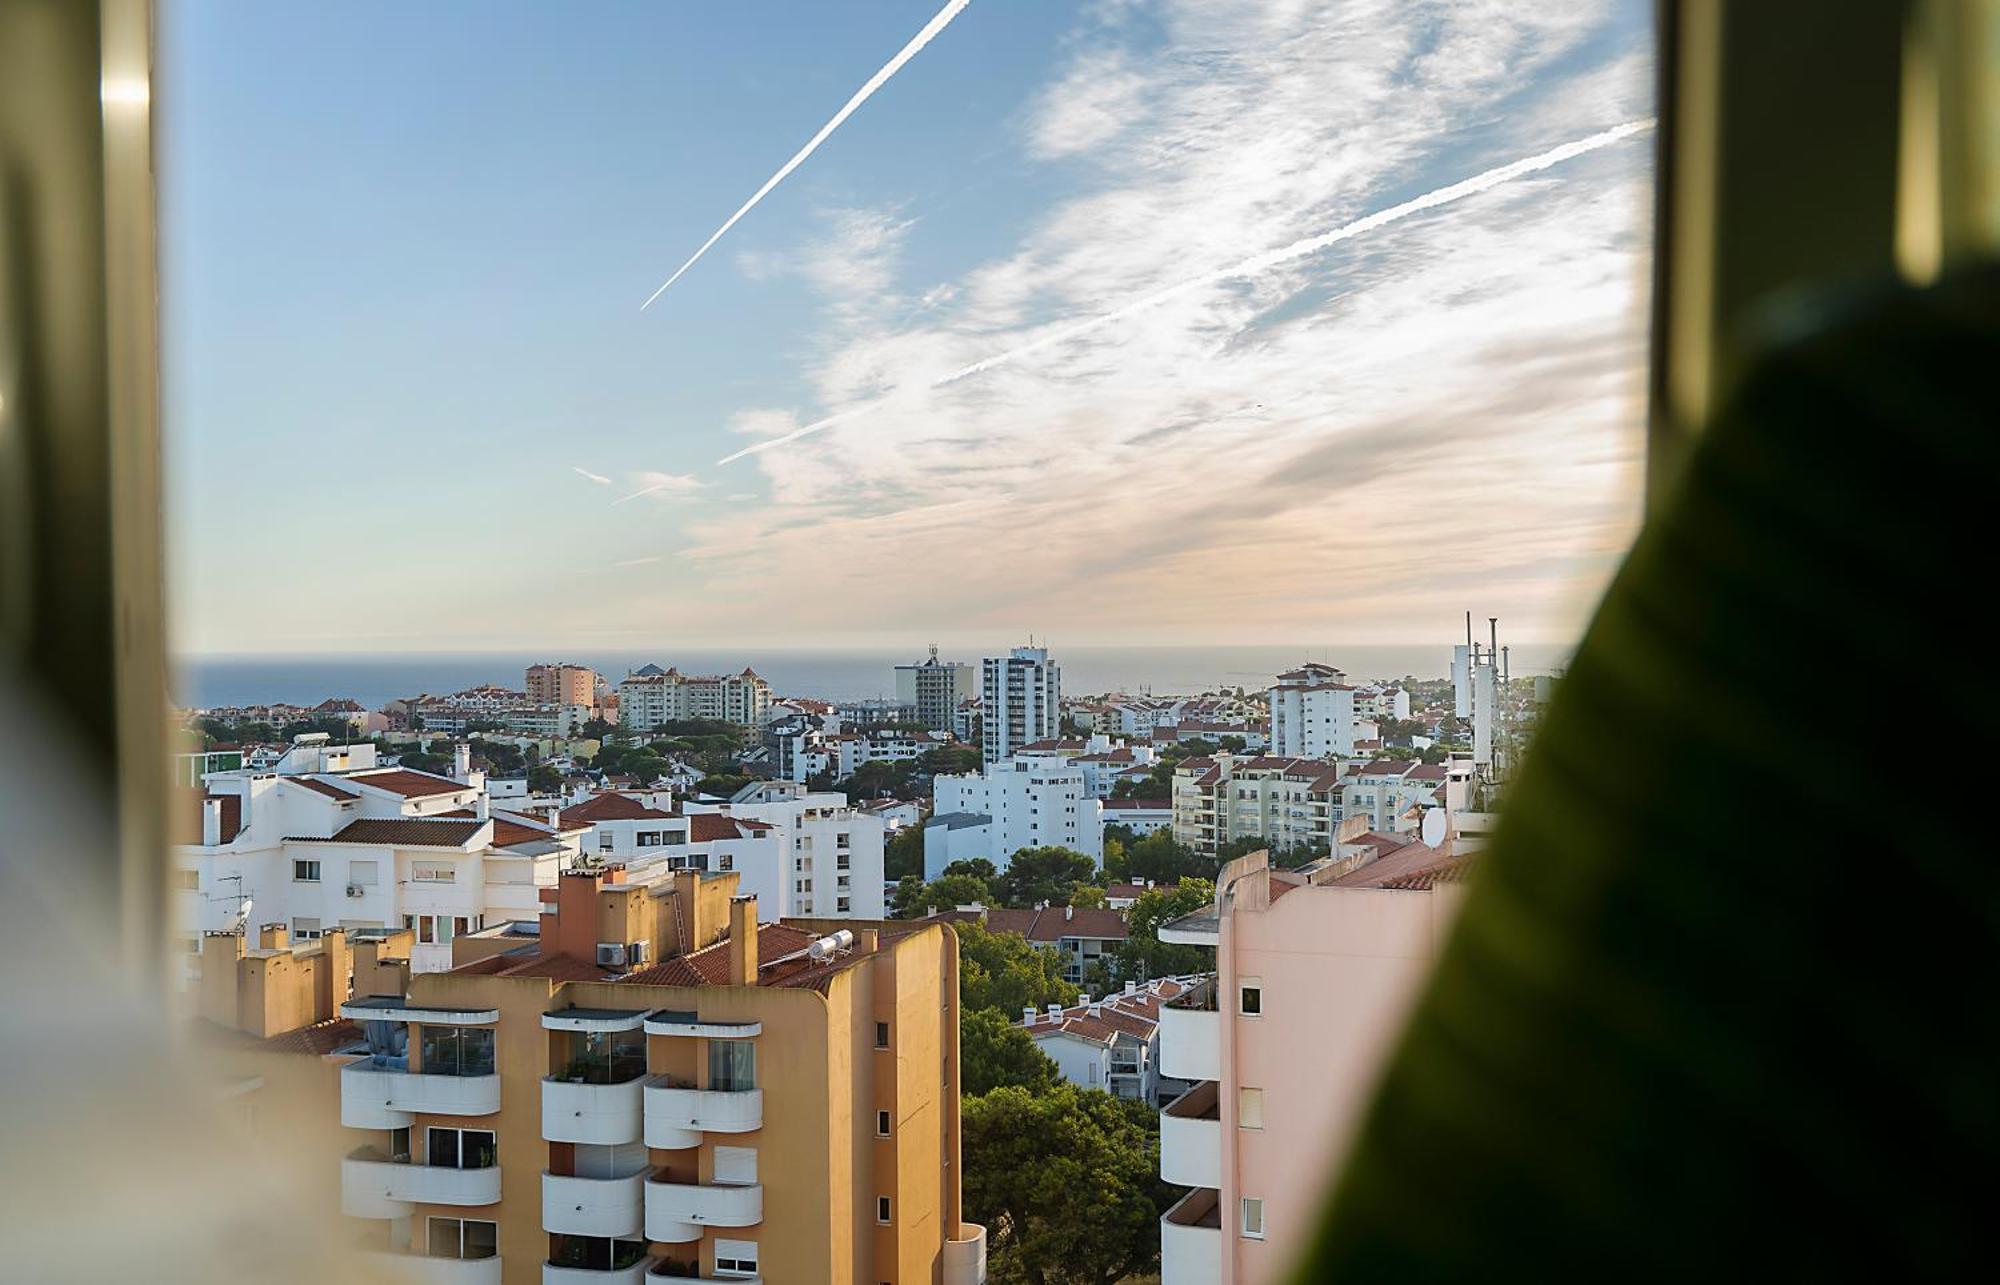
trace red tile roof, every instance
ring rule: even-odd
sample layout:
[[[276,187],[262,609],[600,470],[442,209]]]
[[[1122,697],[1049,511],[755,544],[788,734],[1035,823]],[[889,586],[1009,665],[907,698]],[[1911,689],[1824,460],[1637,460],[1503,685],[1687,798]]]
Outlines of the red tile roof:
[[[1041,910],[990,908],[985,912],[985,926],[989,931],[1017,933],[1032,942],[1056,942],[1066,938],[1087,938],[1124,941],[1130,932],[1121,912],[1106,908],[1080,908],[1065,916],[1066,907],[1049,907]]]
[[[563,810],[561,814],[563,827],[591,825],[601,821],[655,819],[669,819],[674,813],[653,808],[628,795],[614,792],[598,795]]]
[[[415,818],[392,818],[388,819],[361,819],[351,822],[329,838],[313,836],[286,836],[287,842],[318,842],[415,847],[462,848],[485,824],[474,820]]]
[[[771,826],[763,822],[717,813],[690,813],[687,818],[690,824],[689,843],[701,843],[740,838],[771,830]]]
[[[200,845],[203,841],[203,805],[206,800],[214,799],[221,801],[220,842],[229,843],[241,832],[241,795],[216,794],[190,789],[181,792],[182,797],[174,809],[172,842],[183,845]]]
[[[1332,887],[1369,888],[1406,887],[1429,888],[1437,868],[1447,866],[1464,859],[1454,858],[1449,852],[1418,843],[1409,843],[1380,854],[1375,860],[1332,881]],[[1414,884],[1402,882],[1411,876],[1424,876],[1422,881]]]
[[[554,839],[555,835],[547,828],[528,824],[496,813],[492,817],[494,832],[491,845],[497,848],[504,848],[530,842]],[[438,815],[445,818],[457,819],[476,818],[476,813],[471,809],[459,809]]]
[[[628,974],[620,980],[626,984],[682,986],[730,985],[728,944],[727,940]],[[761,925],[758,933],[759,985],[778,985],[792,975],[766,976],[763,967],[789,955],[807,949],[817,938],[817,934],[780,924]]]
[[[409,769],[394,768],[351,774],[341,779],[347,782],[382,790],[408,798],[422,798],[454,793],[473,789],[466,783]]]
[[[358,793],[343,788],[330,782],[306,776],[288,776],[280,779],[312,790],[325,796],[340,801],[348,801],[361,797]]]
[[[257,1046],[260,1051],[285,1054],[301,1054],[322,1056],[362,1041],[365,1033],[358,1024],[348,1019],[337,1017],[263,1039]]]

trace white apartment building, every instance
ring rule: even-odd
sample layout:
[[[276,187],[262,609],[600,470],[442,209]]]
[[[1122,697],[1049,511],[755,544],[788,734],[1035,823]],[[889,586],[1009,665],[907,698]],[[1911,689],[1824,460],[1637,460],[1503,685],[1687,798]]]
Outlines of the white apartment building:
[[[1060,667],[1050,660],[1047,648],[1016,647],[1005,657],[987,657],[983,663],[981,698],[982,749],[985,763],[998,763],[1023,745],[1059,736],[1061,724],[1061,696]]]
[[[972,665],[960,662],[941,662],[933,645],[926,661],[896,666],[897,701],[912,707],[917,721],[934,731],[950,733],[953,729],[955,712],[964,701],[978,697],[976,670]]]
[[[1356,687],[1349,685],[1343,672],[1331,666],[1314,662],[1280,675],[1268,692],[1270,712],[1269,751],[1275,755],[1318,758],[1353,756],[1357,734]]]
[[[1162,1004],[1189,991],[1197,979],[1162,978],[1143,984],[1126,982],[1123,991],[1097,999],[1088,996],[1068,1009],[1052,1003],[1046,1011],[1024,1008],[1021,1025],[1066,1081],[1087,1088],[1102,1088],[1117,1096],[1158,1106],[1163,1098],[1170,1100],[1189,1087],[1178,1081],[1163,1081],[1159,1071],[1159,1012]]]
[[[190,792],[188,822],[173,851],[174,930],[192,955],[203,932],[228,930],[249,919],[285,925],[292,940],[309,941],[335,926],[353,933],[407,926],[418,934],[411,965],[418,972],[449,968],[452,937],[504,919],[534,919],[539,914],[538,888],[554,885],[559,869],[577,856],[579,833],[525,815],[492,809],[481,774],[470,772],[467,746],[457,746],[454,778],[377,765],[372,745],[337,746],[322,736],[301,738],[273,769],[210,773],[199,793]]]
[[[933,779],[934,817],[963,813],[985,818],[984,851],[979,854],[1004,871],[1018,849],[1059,845],[1082,853],[1101,865],[1103,849],[1103,809],[1083,769],[1052,755],[1026,754],[988,765],[982,773],[940,774]],[[947,863],[955,832],[940,834],[934,844],[931,826],[925,829],[926,879],[935,879]],[[965,845],[980,840],[957,835],[961,855]],[[956,830],[978,829],[976,823]]]
[[[1262,852],[1233,861],[1220,874],[1214,906],[1161,927],[1161,941],[1216,948],[1217,977],[1165,1003],[1160,1010],[1159,1071],[1195,1085],[1162,1111],[1159,1172],[1165,1182],[1190,1189],[1161,1219],[1161,1285],[1263,1285],[1284,1280],[1318,1226],[1327,1184],[1371,1099],[1376,1075],[1447,932],[1466,860],[1413,843],[1364,868],[1321,883],[1300,872],[1274,872]]]
[[[759,727],[769,719],[773,700],[772,688],[749,667],[739,673],[710,676],[681,675],[676,669],[649,664],[627,675],[617,686],[620,726],[628,730],[646,731],[667,722],[690,719],[711,719],[746,727]]]
[[[843,781],[868,762],[913,762],[932,750],[952,744],[950,737],[940,732],[913,732],[887,728],[872,728],[865,731],[829,733],[789,723],[777,732],[779,775],[801,783],[815,776],[828,775]]]
[[[1249,757],[1226,753],[1183,760],[1176,768],[1173,785],[1172,824],[1175,841],[1211,857],[1232,840],[1255,837],[1277,850],[1331,850],[1343,818],[1344,785],[1339,764],[1321,759],[1258,755]]]

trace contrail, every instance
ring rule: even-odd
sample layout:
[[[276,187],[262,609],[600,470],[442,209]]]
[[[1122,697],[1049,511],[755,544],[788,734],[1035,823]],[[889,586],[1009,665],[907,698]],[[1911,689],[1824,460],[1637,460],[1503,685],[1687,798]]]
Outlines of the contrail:
[[[593,483],[600,485],[612,485],[612,479],[606,476],[592,472],[579,466],[572,466],[574,472]]]
[[[642,313],[683,275],[733,226],[806,159],[856,110],[939,33],[969,4],[971,0],[949,0],[919,33],[865,83],[821,129],[747,200],[725,223],[641,305]]]
[[[1278,266],[1427,210],[1446,205],[1615,143],[1656,125],[1653,117],[1628,122],[1471,177],[1360,218],[1336,228],[1202,274],[1148,294],[1110,311],[1061,327],[1014,348],[992,355],[933,380],[926,388],[940,388],[1014,362],[1022,357],[1062,344],[1196,290],[1230,279],[1256,276]],[[756,442],[719,459],[718,466],[789,443],[860,416],[903,390],[893,389],[883,398],[831,415],[780,436]]]

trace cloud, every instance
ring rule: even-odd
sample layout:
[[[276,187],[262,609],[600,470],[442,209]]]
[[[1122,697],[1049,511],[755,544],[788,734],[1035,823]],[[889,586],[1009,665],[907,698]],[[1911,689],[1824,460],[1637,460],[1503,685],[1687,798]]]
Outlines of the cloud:
[[[590,482],[600,485],[608,486],[612,484],[612,479],[606,476],[592,472],[579,466],[572,466],[573,471]]]
[[[616,568],[626,568],[657,563],[663,560],[664,555],[652,555],[612,562],[611,567]]]
[[[663,498],[688,496],[708,484],[693,475],[679,475],[657,471],[640,471],[629,475],[635,489],[613,501],[615,507],[643,497],[656,496]]]
[[[1436,635],[1467,605],[1505,617],[1517,638],[1570,636],[1636,524],[1644,358],[1648,148],[1627,142],[1240,278],[1204,280],[1142,311],[924,396],[885,395],[918,371],[933,378],[1249,254],[1280,248],[1455,181],[1644,113],[1649,75],[1643,5],[1180,2],[1149,8],[1146,21],[1083,19],[1069,58],[1022,117],[1022,154],[1064,172],[1062,191],[1001,247],[966,265],[928,309],[863,309],[843,289],[901,300],[914,294],[894,253],[873,260],[874,277],[826,275],[820,338],[807,368],[813,407],[742,406],[728,428],[762,442],[861,405],[868,411],[756,458],[767,503],[702,511],[676,564],[733,590],[704,616],[718,638],[765,629],[762,604],[784,595],[789,629],[1015,631],[1028,621],[1078,639],[1402,641]],[[925,569],[924,595],[884,593],[883,568]],[[890,224],[927,212],[884,205]]]

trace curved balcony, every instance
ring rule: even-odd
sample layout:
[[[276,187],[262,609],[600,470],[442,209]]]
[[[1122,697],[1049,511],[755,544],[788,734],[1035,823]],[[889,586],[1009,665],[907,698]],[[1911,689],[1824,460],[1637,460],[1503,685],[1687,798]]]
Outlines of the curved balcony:
[[[1204,1080],[1161,1112],[1159,1176],[1166,1182],[1180,1186],[1221,1188],[1222,1138],[1217,1084]]]
[[[558,1175],[543,1172],[543,1226],[546,1231],[586,1236],[627,1239],[639,1236],[647,1203],[642,1196],[645,1171],[618,1178],[594,1178]]]
[[[650,1035],[728,1039],[752,1038],[761,1034],[761,1022],[732,1022],[704,1020],[691,1011],[661,1010],[646,1016],[643,1029]]]
[[[956,1236],[948,1238],[944,1246],[942,1270],[942,1285],[984,1285],[987,1279],[986,1250],[986,1228],[980,1224],[961,1223]]]
[[[699,1239],[703,1227],[736,1228],[754,1226],[762,1221],[762,1185],[691,1184],[649,1181],[645,1185],[645,1234],[648,1240],[665,1243],[685,1243]]]
[[[499,1202],[501,1195],[501,1170],[496,1166],[466,1169],[392,1161],[369,1148],[351,1154],[342,1161],[342,1212],[353,1217],[383,1219],[410,1216],[416,1203],[481,1207]]]
[[[542,1136],[546,1141],[593,1144],[621,1144],[639,1141],[644,1113],[641,1095],[646,1083],[641,1077],[615,1084],[580,1083],[549,1076],[542,1081]]]
[[[642,1257],[637,1263],[621,1268],[603,1269],[563,1266],[548,1262],[543,1264],[542,1285],[646,1285],[648,1269],[654,1260]]]
[[[502,1285],[502,1258],[497,1255],[484,1258],[466,1259],[431,1257],[420,1254],[383,1252],[359,1254],[359,1263],[368,1270],[368,1279],[381,1281],[383,1285]]]
[[[341,1123],[349,1128],[390,1129],[410,1127],[416,1114],[479,1116],[495,1114],[500,1110],[500,1078],[497,1074],[475,1075],[442,1075],[417,1073],[364,1060],[344,1066],[341,1076]]]
[[[1218,1191],[1197,1187],[1169,1209],[1160,1220],[1161,1242],[1161,1285],[1211,1285],[1221,1279],[1222,1240]]]
[[[1221,1033],[1221,1015],[1215,1009],[1214,984],[1210,981],[1160,1007],[1159,1042],[1159,1073],[1170,1078],[1186,1080],[1220,1080],[1222,1076],[1220,1047]]]
[[[645,1139],[649,1148],[676,1149],[698,1145],[701,1133],[744,1133],[762,1128],[763,1093],[761,1089],[733,1090],[687,1088],[673,1085],[662,1076],[647,1082],[644,1097]]]

